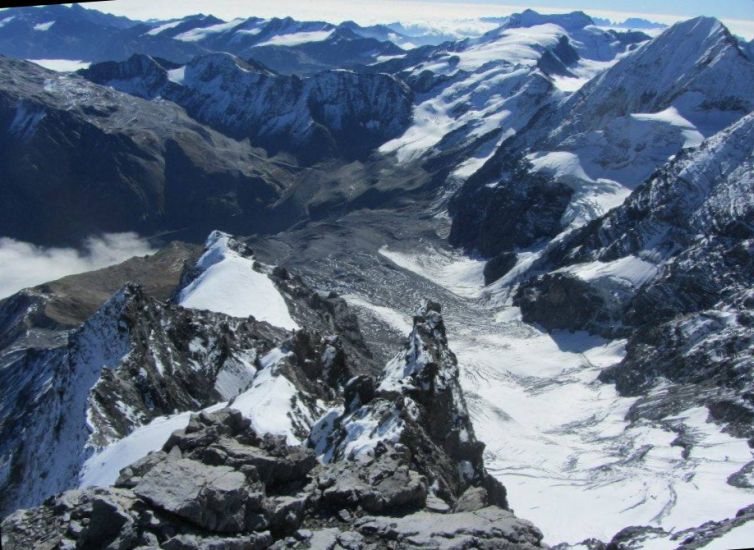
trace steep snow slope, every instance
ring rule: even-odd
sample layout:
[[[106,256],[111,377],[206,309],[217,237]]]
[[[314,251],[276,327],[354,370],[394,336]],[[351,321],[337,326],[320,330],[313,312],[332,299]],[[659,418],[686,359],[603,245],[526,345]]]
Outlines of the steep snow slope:
[[[253,257],[245,257],[231,248],[229,235],[214,231],[209,237],[205,245],[206,251],[195,267],[196,273],[192,282],[182,289],[177,300],[183,307],[208,310],[236,317],[244,317],[253,316],[257,319],[288,330],[293,330],[299,328],[288,312],[286,303],[268,275],[255,269],[255,261]]]

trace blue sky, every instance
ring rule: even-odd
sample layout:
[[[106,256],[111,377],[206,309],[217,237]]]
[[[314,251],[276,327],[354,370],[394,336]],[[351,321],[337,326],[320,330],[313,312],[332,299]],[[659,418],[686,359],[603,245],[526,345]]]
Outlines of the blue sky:
[[[734,32],[750,39],[754,37],[754,0],[533,0],[529,2],[519,0],[263,0],[115,0],[110,2],[93,3],[89,5],[103,11],[142,19],[179,17],[193,13],[210,13],[224,19],[254,16],[268,17],[289,15],[301,19],[316,19],[334,22],[350,19],[360,23],[450,21],[467,20],[483,16],[502,16],[530,7],[542,12],[561,12],[581,9],[591,15],[619,20],[634,16],[645,17],[668,24],[697,15],[718,16]]]

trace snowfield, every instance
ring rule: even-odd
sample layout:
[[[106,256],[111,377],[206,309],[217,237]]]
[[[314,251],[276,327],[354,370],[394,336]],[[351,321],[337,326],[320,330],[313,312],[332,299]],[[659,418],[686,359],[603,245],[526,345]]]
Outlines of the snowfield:
[[[256,44],[257,47],[266,46],[293,46],[311,42],[320,42],[329,38],[334,31],[332,30],[324,30],[320,31],[300,32],[277,35],[263,42]]]

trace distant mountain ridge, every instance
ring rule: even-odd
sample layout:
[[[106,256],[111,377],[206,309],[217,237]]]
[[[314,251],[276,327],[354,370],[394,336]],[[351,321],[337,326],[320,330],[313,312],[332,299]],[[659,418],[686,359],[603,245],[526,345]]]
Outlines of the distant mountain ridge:
[[[161,98],[171,100],[184,107],[193,118],[237,139],[249,138],[252,144],[266,149],[272,154],[282,150],[293,153],[305,161],[318,160],[324,156],[360,157],[403,131],[411,119],[412,93],[402,82],[386,74],[361,74],[348,71],[328,71],[304,79],[276,74],[260,64],[250,64],[226,54],[209,54],[194,59],[183,67],[176,67],[145,56],[135,56],[123,63],[112,62],[96,64],[80,73],[90,80],[147,99]]]
[[[677,24],[593,79],[576,92],[559,102],[551,102],[528,129],[504,143],[484,166],[468,180],[451,204],[455,215],[451,241],[491,256],[532,245],[540,239],[553,237],[570,226],[578,226],[620,204],[632,189],[683,148],[693,146],[750,112],[754,105],[748,90],[754,80],[754,63],[745,55],[737,41],[719,21],[709,18],[698,18]],[[532,217],[534,210],[520,208],[519,200],[533,201],[542,191],[551,197],[549,215]],[[502,217],[508,224],[521,224],[526,230],[510,232],[496,221]]]
[[[341,68],[372,63],[383,57],[399,55],[404,51],[397,45],[407,40],[399,33],[382,26],[362,27],[352,22],[336,25],[314,21],[297,21],[289,17],[266,19],[253,17],[225,22],[215,17],[199,14],[169,21],[143,22],[112,16],[74,4],[71,8],[60,6],[13,9],[13,15],[0,14],[0,54],[26,59],[68,59],[92,62],[125,60],[135,54],[151,55],[182,64],[197,56],[213,52],[225,52],[245,58],[256,58],[281,72],[305,74],[336,67]]]

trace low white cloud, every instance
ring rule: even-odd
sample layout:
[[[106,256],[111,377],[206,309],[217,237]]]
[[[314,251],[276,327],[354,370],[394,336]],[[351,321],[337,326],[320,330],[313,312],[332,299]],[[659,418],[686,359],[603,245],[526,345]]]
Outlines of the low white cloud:
[[[65,276],[97,269],[122,262],[131,257],[153,254],[155,251],[146,240],[133,233],[117,233],[88,238],[80,250],[72,248],[47,248],[5,237],[0,238],[0,299],[7,297],[22,289],[58,279]]]

